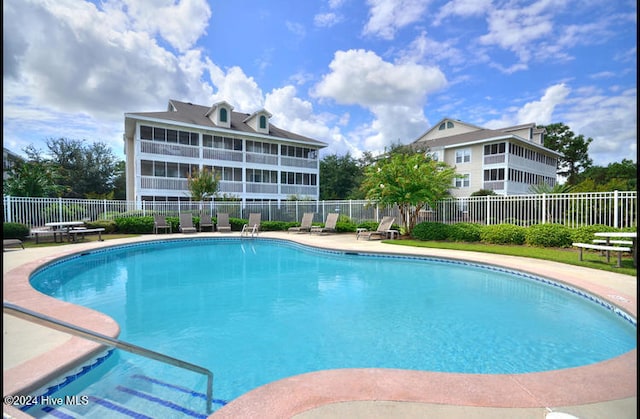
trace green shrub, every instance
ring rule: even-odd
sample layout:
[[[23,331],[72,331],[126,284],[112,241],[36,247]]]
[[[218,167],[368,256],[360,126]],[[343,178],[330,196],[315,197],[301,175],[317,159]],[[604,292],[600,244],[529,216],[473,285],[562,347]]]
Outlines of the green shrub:
[[[336,224],[336,232],[355,232],[357,227],[356,223],[349,217],[343,214],[344,215],[340,215]],[[373,230],[377,229],[377,223]]]
[[[5,222],[3,225],[3,239],[18,239],[23,240],[30,235],[30,230],[28,226],[19,223]]]
[[[525,232],[526,228],[510,224],[498,224],[494,225],[488,225],[483,228],[481,234],[481,241],[492,244],[510,244],[521,245],[525,243]]]
[[[616,231],[617,229],[609,226],[598,224],[583,226],[571,229],[571,238],[572,242],[586,243],[590,243],[597,237],[593,235],[596,232],[601,232]]]
[[[413,229],[411,233],[413,239],[426,241],[431,240],[440,241],[447,240],[450,235],[450,229],[448,225],[442,223],[432,222],[423,222],[416,225]]]
[[[481,233],[483,226],[479,224],[475,223],[455,223],[457,224],[450,225],[448,229],[448,239],[459,242],[479,242],[481,239]]]
[[[529,227],[525,230],[525,240],[528,245],[542,247],[570,247],[572,243],[572,233],[570,228],[561,224],[536,224]]]
[[[85,223],[88,228],[105,228],[104,233],[107,234],[112,234],[116,232],[117,230],[117,225],[115,221],[111,220],[95,220],[97,221],[93,221],[87,222]]]
[[[117,218],[115,221],[117,227],[116,228],[118,232],[128,234],[139,234],[152,233],[154,225],[154,218],[151,216],[146,216],[144,217],[127,217]],[[177,231],[177,225],[172,224],[174,229],[173,231]],[[167,221],[170,222],[171,218],[177,218],[175,217],[167,217]]]

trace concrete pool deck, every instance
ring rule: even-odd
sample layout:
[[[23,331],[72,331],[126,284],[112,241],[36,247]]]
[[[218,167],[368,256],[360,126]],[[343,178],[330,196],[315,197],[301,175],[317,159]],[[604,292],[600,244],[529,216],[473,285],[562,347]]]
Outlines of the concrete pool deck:
[[[539,373],[512,375],[489,375],[453,374],[383,369],[337,370],[323,371],[287,378],[261,387],[238,398],[214,414],[213,418],[231,418],[248,417],[275,418],[294,417],[302,419],[356,417],[379,418],[397,417],[492,418],[544,418],[549,412],[561,412],[581,418],[637,418],[637,348],[614,359],[584,367]],[[398,246],[377,241],[356,240],[355,234],[316,235],[275,232],[262,232],[260,237],[286,239],[318,247],[357,252],[390,253],[458,259],[510,268],[561,281],[599,296],[637,318],[637,281],[635,277],[539,260],[480,253]],[[29,274],[39,266],[63,256],[87,250],[139,241],[209,237],[234,237],[240,234],[234,233],[212,233],[152,235],[98,242],[79,243],[52,247],[9,250],[3,253],[3,292],[5,301],[98,331],[116,337],[120,329],[107,316],[55,300],[33,290],[28,283]],[[90,357],[99,346],[3,313],[3,377],[4,395],[22,394],[45,376],[53,376],[76,359]],[[17,417],[29,417],[15,409],[4,406],[5,413]]]

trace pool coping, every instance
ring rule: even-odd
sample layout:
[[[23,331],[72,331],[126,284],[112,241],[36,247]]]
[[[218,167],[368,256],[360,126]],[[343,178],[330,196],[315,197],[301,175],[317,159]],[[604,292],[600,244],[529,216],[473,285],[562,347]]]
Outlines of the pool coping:
[[[480,407],[542,408],[549,410],[558,406],[582,405],[637,397],[637,348],[616,358],[582,367],[528,374],[458,374],[375,368],[318,371],[290,377],[267,384],[242,395],[214,413],[211,418],[240,417],[289,417],[330,404],[354,401],[376,401],[415,402]],[[353,235],[316,236],[273,233],[261,233],[262,237],[288,240],[322,249],[439,258],[470,261],[474,263],[497,266],[551,279],[588,292],[616,306],[637,319],[637,293],[621,292],[616,282],[634,277],[530,259],[435,249],[422,249],[388,245],[378,242],[356,241]],[[119,333],[119,326],[111,318],[93,310],[62,302],[40,293],[29,285],[29,276],[41,266],[85,250],[129,244],[131,240],[63,246],[55,255],[35,259],[5,273],[3,277],[3,290],[6,301],[115,338]],[[101,345],[73,337],[61,345],[3,373],[4,395],[27,394],[74,366],[98,354],[104,349]],[[172,234],[168,237],[141,237],[140,242],[161,239],[192,239],[196,237]],[[198,237],[234,237],[227,234],[199,233]]]

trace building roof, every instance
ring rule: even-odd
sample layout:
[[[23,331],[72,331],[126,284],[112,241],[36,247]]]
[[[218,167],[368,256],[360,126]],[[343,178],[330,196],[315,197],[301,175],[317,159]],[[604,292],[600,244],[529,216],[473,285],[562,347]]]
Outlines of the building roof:
[[[131,119],[138,119],[164,121],[172,121],[178,124],[189,125],[229,132],[234,131],[241,133],[258,135],[264,137],[264,135],[258,132],[245,122],[251,114],[231,111],[231,121],[230,128],[219,127],[210,119],[206,116],[212,108],[211,106],[196,105],[189,102],[183,102],[175,100],[169,100],[168,111],[156,112],[147,112],[125,113],[125,129],[127,137],[131,137],[135,128]],[[304,143],[322,148],[327,146],[326,143],[279,128],[269,122],[269,136],[281,139]]]
[[[535,128],[535,124],[523,124],[523,125],[508,127],[501,129],[489,129],[477,127],[479,129],[472,131],[428,140],[422,139],[414,141],[413,146],[426,146],[431,149],[456,147],[478,143],[482,143],[501,140],[517,140],[529,146],[543,150],[551,154],[562,156],[562,154],[553,150],[547,148],[542,145],[519,136],[512,132],[522,128],[526,128],[530,127]],[[472,125],[464,123],[470,127]],[[460,120],[455,122],[461,123]]]

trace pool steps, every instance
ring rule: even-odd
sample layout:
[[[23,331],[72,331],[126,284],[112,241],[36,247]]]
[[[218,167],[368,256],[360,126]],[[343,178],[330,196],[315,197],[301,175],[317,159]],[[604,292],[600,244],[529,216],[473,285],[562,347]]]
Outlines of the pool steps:
[[[206,394],[140,374],[130,375],[127,385],[117,384],[113,387],[108,389],[101,389],[102,397],[88,395],[88,401],[87,405],[41,406],[34,406],[30,408],[22,408],[25,412],[39,418],[73,419],[84,417],[108,417],[113,418],[119,416],[138,419],[181,416],[179,417],[205,419],[209,416],[203,403],[199,403],[203,410],[198,411],[189,406],[189,398],[185,399],[184,395],[204,401],[208,400]],[[225,405],[226,401],[214,398],[214,410]],[[50,397],[58,397],[55,392],[49,392]],[[52,387],[60,390],[65,386],[57,385]],[[77,377],[70,381],[66,380],[64,382],[73,382]],[[135,385],[137,381],[141,385]]]

